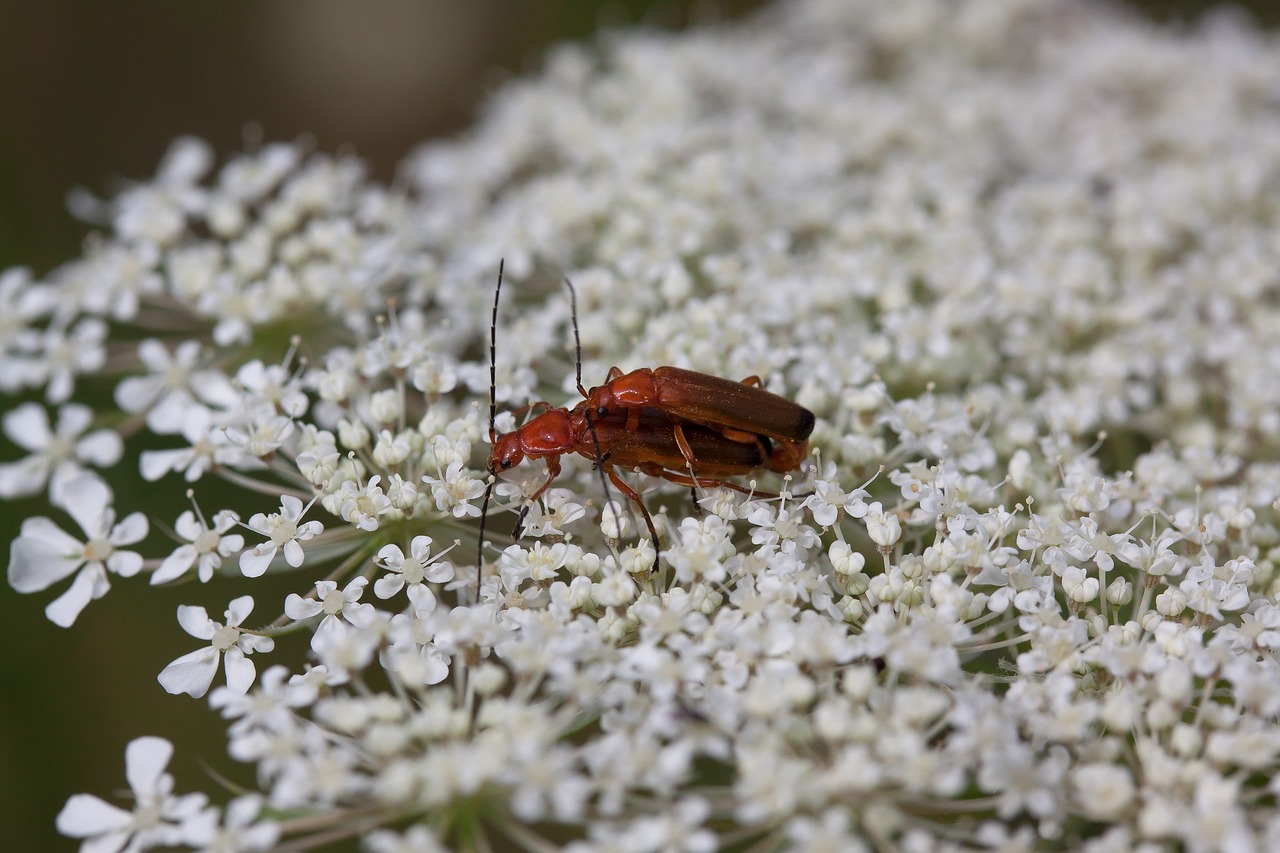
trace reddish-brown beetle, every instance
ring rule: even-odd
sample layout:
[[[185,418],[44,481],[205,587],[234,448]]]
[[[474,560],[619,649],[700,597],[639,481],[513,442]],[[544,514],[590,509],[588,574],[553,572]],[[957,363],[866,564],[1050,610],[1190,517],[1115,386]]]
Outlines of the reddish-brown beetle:
[[[605,384],[586,391],[579,387],[594,418],[603,418],[613,413],[628,412],[628,428],[636,428],[635,413],[646,407],[656,408],[672,417],[677,441],[681,441],[682,422],[701,424],[718,432],[731,441],[753,443],[761,436],[774,440],[774,448],[766,466],[782,474],[798,467],[807,449],[807,441],[815,425],[815,414],[798,404],[763,389],[759,377],[752,376],[738,382],[677,367],[665,366],[654,369],[642,368],[624,374],[618,367],[611,368]],[[686,462],[693,464],[694,458],[686,453]]]
[[[639,471],[693,488],[723,486],[748,494],[769,497],[720,478],[748,474],[764,466],[782,473],[796,468],[802,460],[815,417],[806,409],[762,389],[754,376],[741,383],[676,368],[637,371],[624,375],[615,367],[606,386],[586,391],[581,383],[581,351],[576,318],[576,295],[569,281],[575,341],[578,391],[586,398],[572,409],[534,403],[548,408],[514,431],[500,436],[496,432],[496,329],[503,268],[500,264],[491,325],[490,356],[490,439],[493,446],[486,466],[491,475],[483,501],[477,559],[477,594],[482,580],[484,529],[496,472],[508,470],[527,458],[545,458],[549,476],[527,502],[517,518],[515,532],[518,537],[525,512],[561,473],[560,456],[574,452],[594,461],[607,494],[609,480],[640,508],[657,552],[659,539],[653,521],[639,494],[616,475],[615,466]],[[764,404],[757,430],[745,411]],[[699,391],[708,392],[712,400],[699,403]],[[662,405],[644,403],[645,399],[655,400]]]

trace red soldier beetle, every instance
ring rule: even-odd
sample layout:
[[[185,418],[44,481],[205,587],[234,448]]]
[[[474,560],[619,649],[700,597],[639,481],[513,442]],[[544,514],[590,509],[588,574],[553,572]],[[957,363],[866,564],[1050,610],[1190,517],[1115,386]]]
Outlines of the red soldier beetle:
[[[711,488],[722,486],[747,494],[769,497],[767,493],[757,492],[719,478],[748,474],[766,465],[771,450],[767,441],[752,443],[728,441],[719,432],[694,424],[685,424],[682,439],[678,441],[668,416],[652,407],[639,413],[637,429],[628,428],[625,417],[615,416],[602,421],[591,419],[581,404],[573,409],[552,409],[539,415],[513,432],[496,437],[487,468],[492,475],[513,467],[525,459],[546,459],[547,479],[527,500],[518,517],[513,534],[518,537],[525,513],[561,473],[560,456],[572,452],[592,460],[599,471],[640,509],[656,550],[659,542],[655,525],[640,495],[616,474],[615,466],[635,470],[685,486]],[[690,474],[683,473],[686,450],[696,457]]]
[[[778,473],[785,473],[798,467],[807,450],[807,441],[815,425],[815,416],[811,411],[785,398],[764,390],[758,376],[751,376],[739,382],[676,367],[666,366],[654,369],[642,368],[624,374],[617,366],[610,369],[605,384],[585,391],[579,382],[578,390],[586,399],[586,405],[594,418],[602,419],[613,413],[627,412],[628,429],[637,428],[637,412],[647,406],[666,412],[673,422],[677,441],[681,441],[685,422],[703,425],[718,432],[730,441],[752,443],[760,437],[771,439],[774,446],[765,466]],[[693,464],[696,457],[686,451],[685,462]]]
[[[585,399],[571,410],[539,401],[523,408],[548,408],[511,433],[496,434],[496,329],[503,270],[501,262],[491,322],[489,432],[492,449],[486,466],[490,476],[483,501],[477,555],[477,597],[482,583],[484,531],[496,473],[516,467],[524,458],[546,459],[548,477],[519,512],[513,534],[518,537],[526,512],[561,473],[560,456],[575,452],[594,462],[607,496],[610,481],[640,509],[655,549],[654,570],[658,564],[659,541],[654,523],[640,495],[616,474],[615,466],[632,469],[692,488],[723,486],[746,494],[764,497],[775,496],[727,482],[722,477],[746,475],[764,466],[781,473],[796,468],[802,458],[814,417],[808,410],[758,387],[758,377],[739,383],[676,368],[632,372],[626,376],[646,375],[663,378],[663,386],[684,391],[684,397],[669,390],[665,399],[707,418],[705,422],[681,416],[667,408],[641,403],[636,395],[626,396],[626,383],[616,383],[622,399],[612,410],[602,402],[618,400],[610,383],[608,397],[584,390],[581,380],[581,347],[576,317],[576,292],[566,279],[570,291],[575,342],[578,389]],[[748,404],[724,402],[744,393],[756,403],[774,404],[761,426],[740,413]],[[698,387],[718,390],[719,406],[678,402],[696,397],[689,389]],[[609,381],[626,378],[614,367]],[[731,409],[727,422],[719,420],[721,409]]]

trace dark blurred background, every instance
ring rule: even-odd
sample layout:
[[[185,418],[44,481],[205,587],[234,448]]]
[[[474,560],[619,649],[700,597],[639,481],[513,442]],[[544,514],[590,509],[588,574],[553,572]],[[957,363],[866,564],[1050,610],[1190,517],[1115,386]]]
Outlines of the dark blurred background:
[[[39,274],[76,255],[88,229],[66,213],[66,193],[75,186],[108,195],[121,179],[149,177],[173,137],[191,133],[210,141],[221,156],[242,149],[248,132],[270,141],[309,136],[322,151],[349,147],[369,162],[375,178],[389,180],[398,161],[419,142],[465,128],[488,92],[512,75],[535,70],[546,47],[564,39],[586,39],[602,27],[639,24],[669,29],[741,16],[762,5],[760,0],[618,0],[471,0],[464,2],[401,0],[281,0],[269,3],[153,0],[0,2],[0,183],[0,269],[24,264]],[[224,755],[223,725],[203,701],[164,695],[154,677],[176,654],[199,645],[179,629],[173,616],[179,603],[201,603],[220,608],[243,587],[230,583],[156,591],[138,581],[117,583],[104,601],[92,603],[71,630],[58,629],[43,617],[43,608],[54,595],[19,596],[0,583],[0,804],[5,851],[75,850],[79,843],[55,835],[52,819],[70,794],[87,791],[106,797],[124,787],[123,749],[128,740],[143,734],[164,735],[181,745],[172,767],[182,791],[215,789],[210,772],[247,783],[252,780]],[[1128,4],[1159,19],[1191,20],[1210,5],[1199,0],[1153,0]],[[0,552],[5,555],[23,517],[47,511],[34,503],[0,505]],[[259,602],[281,600],[296,578],[256,587]],[[1249,11],[1272,26],[1280,9],[1275,0],[1254,0]],[[16,454],[0,437],[0,459]],[[0,397],[0,412],[15,403]]]

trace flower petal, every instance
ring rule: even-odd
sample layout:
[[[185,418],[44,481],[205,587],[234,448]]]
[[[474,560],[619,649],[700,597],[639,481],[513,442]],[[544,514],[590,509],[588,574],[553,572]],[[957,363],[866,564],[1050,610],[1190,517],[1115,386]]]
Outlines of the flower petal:
[[[103,429],[91,433],[75,444],[75,457],[99,467],[109,467],[119,461],[123,453],[123,444],[119,434],[111,430]]]
[[[109,540],[114,546],[128,545],[138,542],[145,538],[149,530],[149,524],[145,515],[140,512],[134,512],[124,518],[110,532]]]
[[[90,564],[83,568],[66,591],[46,607],[45,612],[48,619],[61,627],[70,627],[90,601],[103,597],[110,587],[104,567],[100,564]]]
[[[171,662],[158,676],[158,681],[169,694],[185,693],[195,698],[200,698],[207,692],[217,671],[220,654],[210,646],[189,653]]]
[[[305,554],[301,546],[296,539],[292,539],[284,544],[284,555],[287,563],[294,568],[301,566],[305,558]]]
[[[381,599],[387,599],[399,592],[404,585],[404,576],[400,574],[388,574],[377,580],[374,585],[374,592],[377,597]]]
[[[109,571],[121,577],[131,577],[140,571],[144,562],[142,556],[136,552],[128,551],[115,551],[108,559],[106,564]]]
[[[226,652],[225,668],[228,689],[242,695],[248,692],[253,683],[256,676],[256,671],[254,665],[238,647],[232,647]]]
[[[177,468],[186,466],[178,461],[192,457],[192,450],[188,449],[158,450],[149,450],[141,452],[139,460],[141,477],[148,482],[155,482]]]
[[[100,534],[104,515],[112,500],[112,493],[105,483],[95,475],[86,472],[65,482],[59,503],[87,535],[92,537]]]
[[[153,585],[161,584],[178,577],[187,572],[196,561],[197,553],[195,547],[189,543],[180,546],[162,562],[159,568],[152,575],[149,582]]]
[[[135,739],[126,746],[126,776],[133,791],[138,795],[145,796],[163,792],[162,787],[157,784],[173,754],[173,745],[167,740],[160,737],[147,736]]]
[[[249,595],[244,595],[236,598],[230,601],[226,612],[227,622],[227,626],[239,626],[247,618],[254,608],[254,601],[253,597]]]
[[[434,611],[437,606],[437,600],[431,589],[423,584],[411,584],[408,589],[407,595],[411,602],[415,613],[420,615]]]
[[[180,625],[188,634],[198,639],[211,640],[218,626],[211,620],[205,608],[201,606],[180,605],[177,610],[177,618]]]
[[[0,498],[8,499],[34,495],[43,490],[48,480],[49,472],[49,459],[43,456],[32,456],[10,463],[0,464]]]
[[[80,435],[86,431],[93,421],[93,411],[86,406],[72,403],[62,406],[57,413],[55,431],[58,436],[66,439],[73,438]]]
[[[52,436],[47,413],[44,407],[36,403],[30,402],[21,405],[6,414],[3,420],[4,431],[14,443],[26,450],[34,452],[42,449],[48,445]]]
[[[131,823],[132,814],[95,796],[86,794],[78,794],[70,797],[57,816],[56,827],[59,833],[71,837],[82,838],[125,829]]]
[[[377,554],[377,559],[381,561],[389,567],[393,569],[398,569],[403,563],[405,558],[401,549],[396,544],[387,544],[380,549]]]
[[[264,574],[276,554],[277,550],[275,546],[261,548],[261,553],[255,553],[258,549],[252,549],[242,552],[239,558],[240,570],[244,576],[252,578],[258,577]]]
[[[11,543],[10,558],[7,574],[10,585],[19,593],[30,593],[44,589],[74,573],[83,564],[84,559],[81,553],[83,546],[60,531],[46,518],[34,518],[23,524],[23,533]],[[67,543],[61,540],[67,540],[77,551],[69,554],[67,549],[58,545]]]
[[[312,617],[322,612],[323,606],[319,601],[312,599],[305,599],[296,593],[292,593],[287,596],[285,603],[285,613],[291,619],[298,621]]]

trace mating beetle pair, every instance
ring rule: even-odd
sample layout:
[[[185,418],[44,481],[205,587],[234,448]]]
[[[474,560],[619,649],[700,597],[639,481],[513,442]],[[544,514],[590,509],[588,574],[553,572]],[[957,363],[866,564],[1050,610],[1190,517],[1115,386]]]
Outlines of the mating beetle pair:
[[[639,471],[685,486],[724,486],[744,493],[762,495],[721,478],[744,475],[763,467],[782,474],[800,466],[816,419],[808,409],[763,389],[757,376],[738,382],[675,367],[643,368],[627,373],[612,367],[604,385],[587,390],[581,382],[581,351],[576,318],[576,296],[570,283],[577,370],[577,389],[584,399],[572,409],[534,403],[548,408],[514,431],[499,436],[496,432],[496,329],[503,268],[500,264],[492,317],[490,347],[490,439],[493,447],[486,465],[490,475],[510,469],[526,458],[545,458],[549,476],[526,503],[516,522],[517,537],[526,511],[560,474],[560,456],[573,452],[592,460],[606,477],[641,510],[656,550],[659,542],[652,518],[639,494],[617,475],[616,466]],[[491,475],[485,494],[477,559],[477,594],[481,580],[485,519],[494,481]]]

